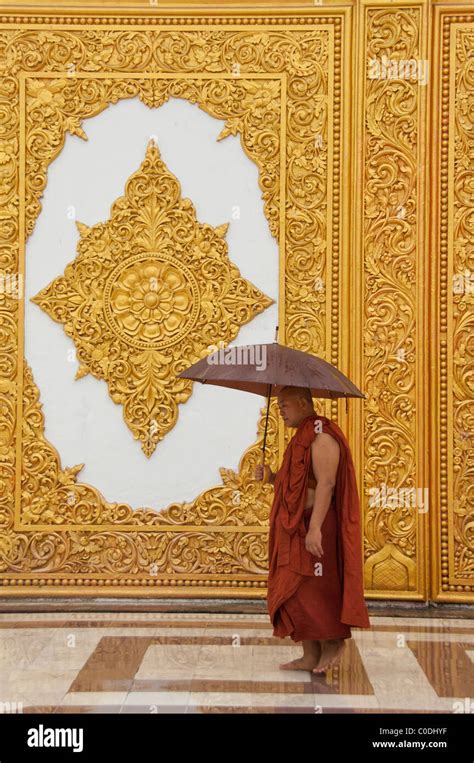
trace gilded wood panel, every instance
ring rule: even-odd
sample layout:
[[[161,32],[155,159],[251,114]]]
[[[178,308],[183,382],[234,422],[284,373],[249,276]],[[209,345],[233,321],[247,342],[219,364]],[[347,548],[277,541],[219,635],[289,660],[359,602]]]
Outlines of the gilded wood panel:
[[[237,472],[221,467],[222,484],[210,487],[190,502],[132,510],[127,504],[108,502],[95,487],[78,480],[82,464],[65,466],[53,444],[45,440],[41,396],[23,352],[23,303],[12,287],[28,268],[24,247],[38,217],[49,166],[62,150],[67,131],[87,139],[87,120],[122,98],[139,98],[151,109],[171,98],[185,98],[226,123],[219,139],[238,134],[244,151],[258,168],[265,215],[279,248],[279,337],[290,346],[318,353],[349,373],[369,397],[365,405],[350,402],[349,413],[334,403],[326,408],[348,432],[356,462],[364,512],[365,589],[368,597],[472,601],[473,554],[472,343],[472,105],[473,22],[463,6],[388,0],[286,10],[206,12],[205,7],[173,14],[143,5],[143,11],[41,16],[5,12],[0,18],[0,192],[1,216],[0,271],[5,287],[0,292],[0,581],[4,595],[52,594],[265,597],[267,526],[272,490],[252,480],[263,436],[263,407],[255,440],[242,455]],[[271,406],[268,455],[275,470],[288,437]],[[148,440],[147,418],[139,436],[146,449],[154,449],[158,438]],[[212,339],[212,313],[200,330],[202,339]],[[424,504],[416,505],[405,497],[422,494]],[[252,304],[264,308],[266,299],[262,293]]]
[[[361,55],[358,66],[361,99],[356,130],[360,130],[362,145],[359,174],[362,189],[361,218],[357,242],[361,246],[357,266],[360,289],[357,313],[361,321],[361,381],[368,398],[364,408],[360,432],[363,445],[361,460],[365,515],[365,588],[370,594],[390,598],[424,598],[426,594],[425,560],[427,552],[424,533],[428,513],[414,500],[429,484],[423,456],[427,401],[423,391],[424,379],[423,366],[426,344],[423,313],[425,268],[423,238],[423,199],[425,191],[423,168],[426,156],[424,131],[427,85],[423,80],[427,62],[427,42],[425,38],[426,5],[395,6],[376,3],[362,6],[360,20]],[[406,70],[411,61],[413,71]]]
[[[4,118],[4,241],[1,260],[5,273],[25,273],[24,245],[40,213],[48,166],[62,149],[67,130],[86,139],[87,120],[120,99],[137,97],[154,109],[171,97],[186,98],[226,124],[219,138],[238,133],[245,151],[257,165],[267,224],[279,245],[281,338],[292,346],[322,352],[329,346],[331,358],[338,363],[337,321],[333,322],[334,342],[327,336],[331,328],[326,312],[332,296],[338,310],[339,288],[328,294],[339,258],[341,141],[340,136],[342,30],[345,12],[323,16],[233,19],[209,17],[197,28],[191,19],[110,18],[62,18],[56,23],[30,18],[22,25],[3,17],[0,36],[2,76],[0,93]],[[260,420],[256,440],[241,457],[238,473],[221,467],[222,485],[211,487],[191,502],[133,510],[126,504],[110,503],[92,486],[77,480],[83,464],[64,466],[53,444],[45,439],[40,393],[23,353],[23,304],[11,295],[4,295],[2,310],[3,343],[1,364],[2,418],[2,547],[1,576],[4,592],[15,596],[22,593],[109,592],[119,595],[265,595],[267,524],[272,489],[255,482],[252,475],[259,455],[263,428]],[[272,405],[267,454],[274,469],[277,465],[282,436]],[[214,337],[210,323],[201,330],[206,339]],[[263,310],[266,300],[262,294],[254,302]],[[330,210],[334,218],[328,230]]]

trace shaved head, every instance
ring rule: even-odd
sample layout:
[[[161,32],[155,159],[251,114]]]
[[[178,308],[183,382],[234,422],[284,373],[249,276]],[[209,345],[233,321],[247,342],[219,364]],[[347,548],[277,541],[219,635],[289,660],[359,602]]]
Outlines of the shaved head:
[[[278,393],[278,404],[281,415],[286,425],[292,427],[297,427],[302,420],[309,415],[315,413],[311,392],[309,388],[293,386],[288,385],[283,387]]]
[[[282,388],[279,392],[278,397],[282,396],[287,397],[294,397],[301,398],[310,404],[311,407],[313,407],[313,401],[310,389],[302,387],[288,385]]]

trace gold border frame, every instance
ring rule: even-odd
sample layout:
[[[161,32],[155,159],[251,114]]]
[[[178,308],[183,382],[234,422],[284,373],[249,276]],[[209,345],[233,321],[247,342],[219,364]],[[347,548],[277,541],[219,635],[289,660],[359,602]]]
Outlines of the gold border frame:
[[[431,558],[432,597],[439,602],[472,603],[474,576],[457,576],[454,549],[456,535],[454,509],[454,442],[456,431],[454,422],[453,387],[453,356],[459,345],[455,333],[456,327],[453,318],[453,291],[449,287],[456,270],[456,257],[454,251],[454,200],[456,184],[454,161],[454,148],[456,76],[456,32],[467,26],[474,37],[474,13],[471,5],[465,5],[454,2],[441,3],[433,8],[433,70],[435,74],[432,91],[431,207],[430,249],[437,254],[430,262],[430,315],[431,319],[430,366],[432,370],[430,388],[430,440],[438,445],[430,451],[430,466],[434,496],[435,521],[431,524],[431,539],[433,551]],[[463,541],[458,538],[458,547]],[[441,201],[447,198],[446,205]]]

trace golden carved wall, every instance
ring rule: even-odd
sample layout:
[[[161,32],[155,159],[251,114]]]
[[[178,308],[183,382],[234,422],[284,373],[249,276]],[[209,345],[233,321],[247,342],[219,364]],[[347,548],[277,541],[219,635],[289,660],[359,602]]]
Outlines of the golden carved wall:
[[[1,215],[0,273],[3,285],[26,273],[25,243],[39,217],[48,168],[62,150],[67,132],[87,138],[87,120],[123,98],[137,98],[154,110],[171,98],[185,98],[225,124],[219,139],[238,134],[246,154],[256,165],[269,230],[279,244],[279,339],[290,346],[319,354],[340,367],[367,393],[367,402],[351,401],[348,413],[335,402],[325,408],[347,431],[357,466],[364,516],[364,560],[367,597],[448,601],[473,601],[473,295],[466,272],[473,273],[473,116],[467,102],[473,86],[474,13],[465,5],[412,2],[329,2],[290,8],[281,3],[265,12],[190,5],[188,10],[139,2],[131,13],[120,2],[92,13],[83,1],[77,10],[3,3],[0,18],[0,193]],[[255,439],[242,455],[237,473],[221,468],[222,484],[212,485],[192,501],[132,510],[126,503],[108,503],[96,488],[79,480],[82,464],[66,466],[52,443],[45,440],[41,396],[24,353],[24,307],[22,299],[4,287],[0,292],[0,568],[1,596],[69,595],[265,597],[267,524],[273,489],[252,479],[263,436],[263,407]],[[158,254],[164,235],[173,237],[173,223],[156,228],[156,199],[132,191],[117,201],[118,225],[143,237],[141,250],[127,249],[127,271],[116,257],[114,219],[91,229],[81,224],[77,259],[34,299],[75,339],[83,373],[104,380],[147,457],[174,423],[178,407],[191,393],[191,384],[176,388],[175,375],[215,339],[218,324],[226,342],[272,300],[241,278],[227,258],[225,221],[216,229],[197,219],[151,144],[139,173],[155,172],[173,188],[168,212],[186,217],[187,235],[181,266],[188,287],[176,272],[167,271],[174,317],[166,324],[174,338],[193,318],[194,342],[162,336],[157,326],[144,336],[139,320],[129,314],[128,284],[139,282],[144,268],[169,266],[165,249]],[[429,490],[429,503],[420,508],[397,501],[374,505],[370,498],[382,484],[393,490]],[[269,432],[269,463],[276,470],[288,437],[272,403]],[[142,397],[130,396],[127,373],[113,373],[117,337],[136,350],[128,360]],[[81,273],[100,260],[105,289],[80,293]],[[218,292],[208,293],[205,276],[219,267]],[[93,338],[73,317],[85,309]],[[144,405],[160,396],[168,416]],[[414,62],[413,76],[407,76],[406,62]],[[153,308],[154,295],[147,295],[146,310]]]

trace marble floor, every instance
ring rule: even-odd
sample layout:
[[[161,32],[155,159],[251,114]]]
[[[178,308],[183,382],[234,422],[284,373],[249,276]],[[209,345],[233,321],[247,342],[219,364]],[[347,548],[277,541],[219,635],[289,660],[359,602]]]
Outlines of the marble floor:
[[[301,647],[288,639],[274,639],[267,615],[246,614],[96,613],[0,614],[0,639],[1,711],[36,713],[228,713],[232,712],[259,713],[474,713],[474,625],[471,620],[407,617],[371,616],[371,630],[353,630],[339,665],[320,677],[304,671],[282,671],[278,665],[300,655]]]

